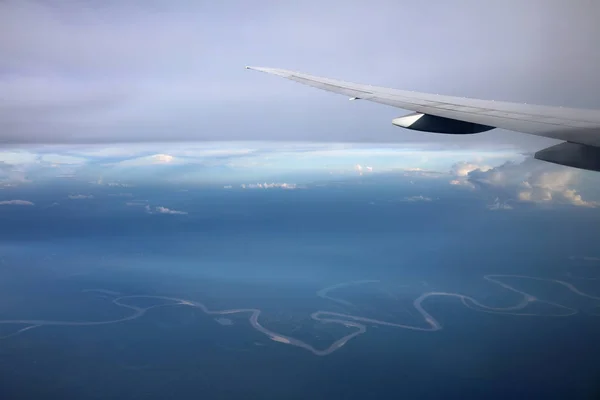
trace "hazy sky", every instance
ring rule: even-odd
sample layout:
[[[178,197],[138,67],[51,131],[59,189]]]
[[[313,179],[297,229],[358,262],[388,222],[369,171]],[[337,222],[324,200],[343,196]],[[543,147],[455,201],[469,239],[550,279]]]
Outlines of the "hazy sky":
[[[390,121],[405,111],[375,104],[347,102],[343,97],[244,69],[246,64],[285,68],[336,78],[391,87],[482,98],[581,107],[600,108],[600,80],[596,78],[600,65],[599,26],[600,4],[594,0],[506,0],[372,1],[303,1],[298,3],[275,1],[49,1],[7,0],[0,2],[0,143],[53,143],[176,140],[258,140],[432,142],[475,148],[497,145],[531,151],[554,142],[544,139],[500,131],[460,138],[406,131],[392,126]]]

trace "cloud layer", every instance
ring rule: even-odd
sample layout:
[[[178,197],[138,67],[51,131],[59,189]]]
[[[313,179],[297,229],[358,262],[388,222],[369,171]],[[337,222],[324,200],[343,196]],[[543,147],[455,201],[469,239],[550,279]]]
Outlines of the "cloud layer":
[[[467,148],[488,144],[513,145],[521,149],[538,149],[551,142],[530,136],[496,132],[463,138],[424,134],[392,127],[389,121],[403,111],[366,103],[346,102],[343,98],[243,69],[244,65],[253,64],[287,68],[372,84],[455,95],[561,105],[597,107],[600,84],[596,76],[600,61],[600,51],[595,40],[600,34],[595,16],[600,13],[597,2],[579,2],[576,7],[559,0],[512,1],[485,3],[474,0],[427,3],[402,1],[377,4],[308,0],[301,3],[263,1],[251,4],[241,1],[222,3],[178,0],[170,2],[74,2],[7,0],[0,2],[0,120],[0,143],[91,143],[210,140],[305,140],[309,141],[418,142],[425,140]],[[399,49],[398,38],[419,37],[419,44],[404,43],[400,47],[410,49],[410,58]],[[427,15],[428,24],[422,23],[422,15]],[[361,24],[371,28],[356,29]]]
[[[6,202],[20,195],[10,191],[59,179],[66,184],[85,184],[91,186],[74,188],[63,196],[76,200],[89,199],[105,190],[110,197],[131,197],[130,204],[137,204],[139,189],[166,185],[187,188],[199,185],[234,189],[300,189],[315,184],[348,180],[365,183],[380,176],[390,180],[390,184],[407,184],[416,186],[398,198],[406,202],[424,202],[441,199],[439,194],[422,191],[423,185],[442,185],[453,190],[473,190],[485,195],[488,208],[496,210],[507,210],[530,204],[545,206],[565,205],[592,208],[600,205],[599,174],[551,164],[529,158],[517,153],[504,150],[491,150],[470,151],[442,148],[430,143],[409,146],[396,144],[346,144],[258,142],[212,142],[204,143],[137,145],[104,148],[96,146],[55,146],[31,147],[21,150],[0,151],[0,189]],[[157,210],[153,208],[154,213],[169,213],[169,209]]]

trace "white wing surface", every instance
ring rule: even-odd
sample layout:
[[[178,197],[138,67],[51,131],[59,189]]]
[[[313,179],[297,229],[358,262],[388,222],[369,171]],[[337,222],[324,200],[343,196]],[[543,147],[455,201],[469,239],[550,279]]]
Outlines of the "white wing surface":
[[[280,76],[300,83],[347,96],[352,99],[362,99],[412,111],[415,113],[392,121],[395,125],[409,129],[450,134],[470,134],[498,128],[561,140],[567,142],[539,152],[535,157],[550,162],[586,169],[600,170],[600,139],[600,110],[579,109],[522,104],[438,95],[393,89],[330,79],[282,69],[255,67],[246,68]]]

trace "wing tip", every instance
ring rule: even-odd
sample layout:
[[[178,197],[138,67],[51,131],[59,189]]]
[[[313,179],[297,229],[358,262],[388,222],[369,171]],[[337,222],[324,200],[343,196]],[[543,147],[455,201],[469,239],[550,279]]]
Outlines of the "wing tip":
[[[293,75],[294,74],[290,71],[285,70],[276,68],[261,67],[251,66],[245,66],[245,69],[258,71],[270,74],[277,75],[288,78],[289,77]]]
[[[253,70],[257,71],[266,72],[267,68],[261,67],[251,66],[247,65],[246,64],[245,69],[249,70]]]

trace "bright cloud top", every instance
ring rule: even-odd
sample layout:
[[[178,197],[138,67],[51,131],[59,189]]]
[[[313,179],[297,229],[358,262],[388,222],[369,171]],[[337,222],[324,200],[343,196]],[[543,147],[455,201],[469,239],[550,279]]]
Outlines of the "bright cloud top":
[[[504,196],[510,201],[516,201],[545,204],[565,204],[586,207],[596,207],[600,204],[596,201],[584,200],[576,188],[583,173],[576,169],[538,162],[532,159],[528,159],[521,163],[508,162],[495,168],[486,167],[473,169],[466,175],[467,181],[453,180],[451,184],[463,182],[468,185],[498,189],[504,189]],[[502,203],[497,199],[496,208]],[[584,173],[590,176],[594,173]]]

